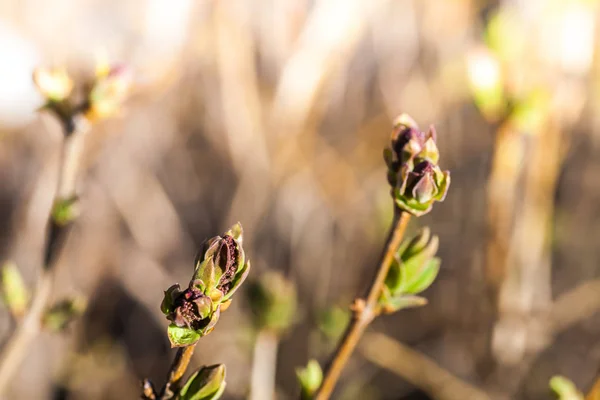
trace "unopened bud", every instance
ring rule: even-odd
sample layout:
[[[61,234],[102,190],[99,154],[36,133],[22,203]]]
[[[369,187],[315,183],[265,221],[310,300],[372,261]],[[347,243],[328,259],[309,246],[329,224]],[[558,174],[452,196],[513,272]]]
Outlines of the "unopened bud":
[[[226,309],[231,302],[231,296],[245,279],[250,269],[250,262],[246,260],[241,244],[242,228],[238,223],[222,237],[216,236],[206,241],[196,259],[194,273],[186,289],[182,291],[179,285],[174,285],[165,291],[161,306],[161,310],[172,323],[168,328],[168,335],[173,347],[186,346],[196,342],[199,338],[208,334],[213,330],[219,318],[221,311]]]
[[[238,223],[231,228],[223,237],[220,236],[214,237],[205,242],[203,249],[196,259],[196,268],[193,280],[195,285],[214,300],[220,302],[224,302],[228,300],[239,287],[246,278],[250,269],[250,262],[245,259],[245,254],[241,245],[242,241],[242,226]]]
[[[87,117],[91,120],[103,119],[117,114],[120,110],[130,90],[133,76],[131,69],[123,65],[118,65],[108,69],[97,76],[88,98],[89,106]]]
[[[37,67],[33,73],[33,79],[36,86],[40,93],[48,100],[54,102],[60,102],[66,99],[70,94],[73,88],[73,82],[64,68],[55,67],[51,68]]]
[[[319,364],[316,360],[310,360],[306,367],[296,369],[296,375],[301,387],[301,398],[304,400],[312,399],[315,392],[318,390],[322,383],[323,377],[323,373],[321,368]]]
[[[439,153],[436,143],[436,131],[432,125],[427,133],[421,132],[416,124],[410,117],[404,115],[397,121],[393,131],[390,146],[384,150],[384,158],[388,168],[388,181],[392,187],[392,194],[396,203],[399,208],[416,216],[424,215],[431,210],[434,201],[442,201],[445,197],[450,181],[449,171],[442,172],[437,163],[439,159]]]
[[[224,391],[226,383],[225,381],[226,371],[224,364],[219,364],[201,368],[190,377],[179,393],[179,400],[215,400],[219,399]]]

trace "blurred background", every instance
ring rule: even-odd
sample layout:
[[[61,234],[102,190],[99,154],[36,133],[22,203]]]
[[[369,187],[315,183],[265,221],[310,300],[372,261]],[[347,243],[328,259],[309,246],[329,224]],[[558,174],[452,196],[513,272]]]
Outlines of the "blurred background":
[[[41,265],[44,229],[55,189],[62,134],[53,116],[35,111],[43,104],[30,79],[34,66],[65,65],[74,75],[90,72],[99,58],[128,64],[135,71],[134,91],[119,117],[96,125],[86,144],[85,169],[81,177],[82,211],[59,263],[55,299],[76,294],[88,297],[88,312],[61,334],[43,333],[31,348],[6,399],[128,399],[140,396],[139,381],[146,376],[161,385],[173,357],[166,335],[167,322],[159,309],[164,290],[175,282],[188,282],[196,250],[205,239],[221,233],[238,220],[245,228],[244,245],[253,265],[251,279],[270,269],[280,271],[296,285],[299,298],[294,327],[280,338],[276,379],[278,399],[296,399],[299,392],[294,370],[312,357],[325,364],[345,323],[347,304],[369,284],[393,214],[381,151],[388,142],[394,117],[406,111],[423,127],[436,124],[442,167],[453,173],[449,196],[425,217],[411,220],[411,232],[427,224],[440,236],[442,268],[436,283],[425,293],[429,306],[379,318],[370,331],[381,333],[355,352],[335,392],[334,399],[427,399],[441,366],[458,379],[503,399],[551,399],[547,380],[556,373],[568,376],[584,391],[591,387],[600,369],[600,223],[600,123],[599,2],[594,0],[515,0],[511,1],[437,0],[240,0],[28,1],[2,0],[0,10],[0,259],[14,261],[32,288]],[[256,332],[246,300],[238,295],[212,334],[199,341],[192,365],[227,364],[226,400],[247,398]],[[384,337],[432,362],[422,365],[403,357],[385,357],[391,351]],[[5,342],[15,326],[6,310],[0,310],[0,341]],[[455,390],[444,399],[468,399]]]

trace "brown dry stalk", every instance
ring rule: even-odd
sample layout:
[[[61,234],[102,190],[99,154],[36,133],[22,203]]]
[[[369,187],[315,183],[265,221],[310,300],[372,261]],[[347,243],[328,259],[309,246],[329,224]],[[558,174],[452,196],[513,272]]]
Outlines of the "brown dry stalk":
[[[398,248],[402,240],[411,215],[395,207],[394,223],[375,277],[370,287],[366,300],[357,299],[353,305],[353,318],[337,348],[332,359],[325,372],[323,382],[316,394],[315,400],[324,400],[329,399],[344,367],[363,333],[371,322],[377,315],[377,305],[385,280]]]
[[[42,268],[32,300],[30,307],[15,331],[6,344],[0,358],[0,395],[4,392],[27,354],[32,342],[40,332],[42,325],[41,320],[50,300],[54,285],[54,277],[56,272],[55,263],[73,223],[60,224],[56,223],[51,214],[49,220]],[[72,128],[65,132],[65,138],[60,163],[58,185],[53,204],[66,201],[75,198],[77,177],[81,160],[84,140],[90,125],[85,117],[78,115],[73,118]]]

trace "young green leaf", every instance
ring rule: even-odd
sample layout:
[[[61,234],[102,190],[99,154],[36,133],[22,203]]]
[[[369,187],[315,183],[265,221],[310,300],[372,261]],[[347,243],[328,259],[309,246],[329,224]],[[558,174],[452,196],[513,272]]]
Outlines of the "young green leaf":
[[[426,261],[424,266],[420,269],[411,271],[414,275],[407,278],[405,284],[402,288],[402,292],[408,294],[417,294],[422,292],[428,288],[433,283],[439,272],[441,261],[438,257],[433,259]]]
[[[307,400],[311,398],[321,385],[323,379],[323,375],[322,370],[319,364],[316,360],[310,360],[305,368],[296,368],[296,374],[298,379],[301,387],[301,398]]]
[[[55,223],[60,226],[64,226],[68,224],[78,217],[79,213],[79,203],[77,197],[71,197],[73,198],[59,200],[53,205],[52,214],[52,218]]]
[[[6,262],[0,270],[0,285],[2,299],[12,314],[16,317],[23,315],[27,308],[29,300],[29,293],[20,273],[16,265],[11,262]]]
[[[201,334],[197,332],[190,328],[184,327],[179,327],[171,323],[168,328],[168,336],[172,347],[182,347],[190,345],[195,343],[201,338]]]
[[[321,332],[329,339],[333,341],[337,341],[341,337],[349,323],[351,318],[350,310],[338,306],[334,306],[324,310],[324,311],[319,314],[318,325]]]
[[[215,400],[219,399],[224,391],[226,383],[225,379],[226,372],[224,364],[219,364],[201,368],[189,378],[179,394],[179,400]]]
[[[248,285],[247,295],[247,299],[251,309],[254,322],[258,329],[265,329],[279,334],[283,333],[291,327],[297,317],[297,300],[296,289],[292,281],[288,280],[280,273],[273,271],[269,271],[262,274],[259,278]]]
[[[584,400],[584,396],[576,387],[572,381],[565,377],[561,376],[553,376],[550,381],[550,386],[557,396],[559,400]]]
[[[51,331],[55,332],[59,332],[63,330],[75,319],[79,317],[84,313],[87,306],[87,300],[80,296],[65,299],[55,304],[44,314],[43,321],[44,326]]]

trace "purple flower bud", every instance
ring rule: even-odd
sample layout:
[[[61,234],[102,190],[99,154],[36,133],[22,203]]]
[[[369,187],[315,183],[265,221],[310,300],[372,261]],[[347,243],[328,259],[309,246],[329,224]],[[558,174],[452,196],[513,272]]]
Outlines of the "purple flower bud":
[[[179,292],[173,300],[171,311],[167,315],[167,319],[171,321],[179,327],[187,327],[196,330],[200,329],[207,325],[209,321],[207,317],[210,316],[212,309],[212,300],[198,289],[191,287],[182,292]]]
[[[392,132],[392,140],[391,147],[395,154],[395,158],[401,162],[404,163],[415,157],[423,149],[425,142],[425,137],[424,133],[415,128],[402,125]]]
[[[437,191],[434,176],[434,166],[428,161],[423,161],[415,166],[414,170],[408,173],[406,188],[406,192],[412,194],[410,195],[420,203],[425,203],[431,200],[435,195]]]
[[[403,210],[417,216],[422,215],[429,212],[434,201],[443,201],[450,182],[449,172],[442,172],[437,164],[439,160],[439,153],[436,143],[436,131],[432,125],[426,133],[421,131],[413,120],[408,115],[403,115],[398,118],[392,134],[390,146],[384,150],[384,158],[388,169],[387,178],[392,188],[392,194],[398,206]]]
[[[231,288],[233,279],[238,269],[239,249],[233,237],[226,235],[220,242],[220,246],[215,259],[215,264],[220,267],[223,272],[217,287],[224,295],[228,293]]]

